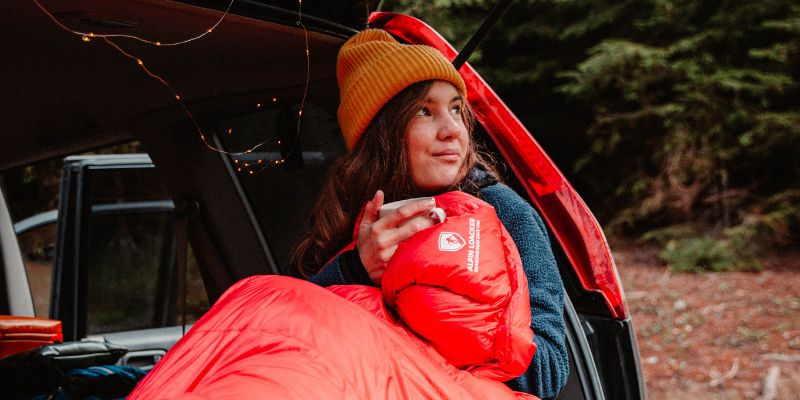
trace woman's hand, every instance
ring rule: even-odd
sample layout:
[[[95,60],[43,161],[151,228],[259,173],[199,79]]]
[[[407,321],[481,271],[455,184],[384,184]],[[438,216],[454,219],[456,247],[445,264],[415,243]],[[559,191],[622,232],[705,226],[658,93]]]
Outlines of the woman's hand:
[[[373,199],[366,204],[365,209],[358,232],[357,245],[360,258],[371,280],[380,286],[384,271],[389,261],[396,250],[399,243],[407,239],[417,232],[434,225],[435,221],[428,217],[429,211],[435,207],[435,201],[431,199],[424,199],[406,204],[380,218],[379,210],[383,205],[384,193],[378,189]]]

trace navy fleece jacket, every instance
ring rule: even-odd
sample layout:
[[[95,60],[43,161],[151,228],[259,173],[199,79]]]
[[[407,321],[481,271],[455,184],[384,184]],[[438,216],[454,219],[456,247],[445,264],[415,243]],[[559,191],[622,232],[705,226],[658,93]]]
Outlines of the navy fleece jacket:
[[[496,209],[499,218],[514,240],[520,254],[529,285],[532,320],[531,324],[537,349],[531,364],[525,374],[506,383],[511,389],[536,395],[544,399],[554,398],[566,382],[569,371],[569,362],[566,345],[566,329],[563,315],[564,303],[563,287],[544,223],[539,215],[531,206],[509,187],[497,182],[480,169],[472,169],[469,179],[482,183],[477,195]],[[356,250],[339,255],[309,280],[321,286],[344,284],[371,284]]]

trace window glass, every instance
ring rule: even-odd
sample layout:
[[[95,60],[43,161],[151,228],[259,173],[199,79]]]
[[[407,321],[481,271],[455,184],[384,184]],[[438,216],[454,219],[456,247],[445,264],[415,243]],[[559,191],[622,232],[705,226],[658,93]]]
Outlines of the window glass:
[[[165,200],[169,200],[169,194],[154,166],[132,168],[120,167],[109,168],[97,167],[92,167],[91,180],[91,200],[93,205]]]
[[[18,241],[33,300],[36,316],[42,318],[49,318],[53,267],[53,263],[56,235],[55,213],[52,213],[52,221],[29,229],[24,232],[18,234]]]
[[[87,333],[90,334],[171,326],[181,324],[180,308],[183,302],[178,298],[178,280],[176,266],[175,218],[173,207],[155,167],[118,168],[92,167],[90,177],[92,213],[87,236],[88,259],[81,263],[86,272]],[[208,302],[201,276],[191,252],[187,265],[187,323],[194,323],[208,308]]]
[[[226,150],[232,152],[242,152],[260,143],[264,143],[250,153],[231,156],[231,161],[264,233],[274,258],[284,273],[288,273],[289,256],[292,248],[301,232],[307,228],[311,209],[331,163],[346,152],[334,113],[329,112],[309,102],[305,104],[299,131],[296,116],[300,108],[296,105],[288,106],[277,100],[261,111],[224,120],[217,127],[220,138]]]
[[[90,225],[88,261],[84,264],[87,269],[87,333],[91,334],[179,325],[181,321],[177,274],[175,263],[174,220],[171,212],[131,213],[93,216]],[[208,303],[201,277],[192,254],[187,263],[187,323],[194,323],[208,308]]]
[[[62,161],[58,160],[47,160],[3,171],[0,179],[6,198],[8,209],[15,224],[41,213],[57,209],[58,203],[60,176]]]
[[[87,333],[110,332],[123,330],[148,328],[154,325],[158,279],[163,256],[169,235],[169,213],[155,213],[138,215],[113,215],[93,217],[91,221],[88,259],[86,264],[88,277],[87,306]]]

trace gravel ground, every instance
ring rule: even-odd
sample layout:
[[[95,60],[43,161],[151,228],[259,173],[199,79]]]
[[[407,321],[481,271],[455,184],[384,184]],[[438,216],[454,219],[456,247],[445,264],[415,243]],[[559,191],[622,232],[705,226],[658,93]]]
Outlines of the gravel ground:
[[[636,331],[649,399],[761,399],[800,400],[800,250],[762,259],[763,272],[691,273],[669,272],[658,258],[656,249],[627,243],[613,243],[612,247]]]

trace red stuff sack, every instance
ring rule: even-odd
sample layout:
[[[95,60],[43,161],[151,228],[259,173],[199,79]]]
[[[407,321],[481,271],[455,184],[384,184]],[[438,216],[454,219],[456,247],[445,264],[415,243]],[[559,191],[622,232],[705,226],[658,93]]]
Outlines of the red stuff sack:
[[[451,192],[435,197],[437,207],[445,210],[446,218],[444,222],[422,231],[399,245],[383,276],[382,289],[387,303],[394,308],[409,328],[426,340],[451,363],[457,367],[496,381],[503,381],[522,375],[527,369],[536,349],[533,339],[528,288],[520,257],[513,240],[498,218],[493,207],[485,202],[462,192]]]

